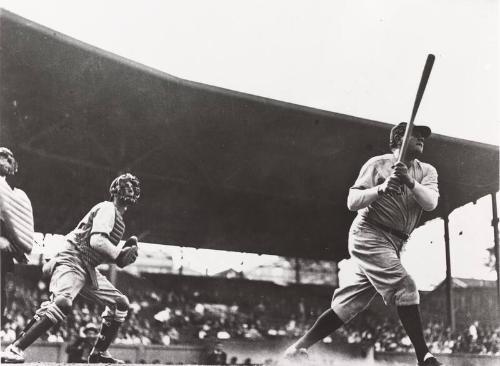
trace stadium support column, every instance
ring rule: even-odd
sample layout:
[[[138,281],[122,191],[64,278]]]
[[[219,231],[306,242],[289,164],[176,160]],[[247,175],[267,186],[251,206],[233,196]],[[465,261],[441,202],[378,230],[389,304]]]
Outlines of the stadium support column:
[[[3,329],[4,325],[3,323],[4,307],[6,304],[3,303],[4,299],[5,284],[6,278],[4,271],[3,260],[2,252],[0,250],[0,304],[0,329]],[[2,223],[0,220],[0,237],[2,233],[2,231],[1,233],[2,227]]]
[[[300,261],[299,257],[295,257],[295,281],[297,284],[301,283],[301,274],[300,276],[301,268]]]
[[[495,267],[497,275],[497,302],[498,306],[496,307],[500,310],[500,257],[499,238],[498,227],[499,221],[497,207],[496,193],[491,193],[492,201],[492,212],[493,216],[491,225],[493,226],[494,236],[494,243],[495,263]]]
[[[449,218],[447,211],[443,218],[444,224],[444,236],[445,240],[446,260],[446,277],[445,281],[446,295],[446,302],[447,316],[448,324],[452,331],[456,330],[455,329],[455,318],[453,306],[453,290],[452,286],[451,265],[450,245],[449,230]]]

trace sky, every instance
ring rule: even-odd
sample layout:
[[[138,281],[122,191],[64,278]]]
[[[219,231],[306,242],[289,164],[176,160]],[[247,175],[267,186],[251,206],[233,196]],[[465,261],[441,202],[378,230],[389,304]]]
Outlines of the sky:
[[[208,1],[204,0],[160,1],[46,1],[0,0],[0,6],[17,14],[95,46],[181,78],[275,99],[389,123],[409,119],[424,62],[428,53],[436,54],[436,61],[416,119],[417,124],[426,123],[437,133],[495,145],[499,144],[499,4],[493,0],[349,0],[327,1]],[[450,218],[452,242],[453,275],[495,279],[494,273],[485,273],[483,262],[486,248],[493,245],[490,197],[453,212]],[[444,279],[443,223],[437,219],[417,230],[408,244],[403,261],[423,289]],[[234,266],[242,262],[239,254],[234,256]]]

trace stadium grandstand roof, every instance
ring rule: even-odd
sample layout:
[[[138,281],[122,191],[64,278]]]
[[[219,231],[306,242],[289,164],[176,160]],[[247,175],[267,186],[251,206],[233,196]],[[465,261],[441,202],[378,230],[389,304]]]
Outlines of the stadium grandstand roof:
[[[390,124],[296,105],[237,92],[180,79],[101,50],[2,10],[0,16],[1,145],[12,147],[20,163],[20,170],[14,181],[30,195],[34,208],[36,229],[42,232],[67,233],[94,203],[108,198],[107,188],[113,177],[122,172],[131,171],[142,179],[143,196],[136,207],[128,213],[128,232],[141,235],[144,241],[196,247],[334,260],[347,257],[347,232],[354,215],[346,209],[347,193],[361,166],[370,156],[387,152]],[[435,134],[426,145],[426,159],[439,170],[442,199],[439,209],[423,217],[422,223],[498,190],[499,170],[498,147]]]

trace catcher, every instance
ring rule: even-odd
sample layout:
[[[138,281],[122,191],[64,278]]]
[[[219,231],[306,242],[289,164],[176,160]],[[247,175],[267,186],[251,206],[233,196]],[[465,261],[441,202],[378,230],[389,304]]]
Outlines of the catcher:
[[[73,300],[79,295],[106,307],[102,317],[102,323],[99,336],[88,358],[88,363],[124,363],[123,361],[113,358],[107,350],[117,334],[120,326],[125,320],[129,309],[129,302],[126,296],[114,287],[96,268],[101,263],[115,263],[122,268],[134,262],[138,256],[137,237],[131,236],[120,250],[118,245],[125,231],[123,216],[129,206],[135,204],[140,195],[140,183],[136,177],[128,173],[119,176],[113,180],[109,189],[111,200],[102,202],[94,206],[79,223],[75,229],[66,236],[69,246],[44,265],[43,274],[51,277],[50,284],[51,300],[43,304],[16,341],[7,347],[1,359],[3,363],[24,363],[24,350],[49,329],[63,320],[71,310]]]
[[[0,147],[0,258],[0,279],[1,297],[0,301],[1,307],[2,325],[5,321],[6,299],[5,286],[6,274],[13,271],[14,263],[14,259],[20,263],[27,263],[27,259],[26,255],[31,252],[34,238],[33,217],[31,202],[25,193],[21,190],[17,188],[12,188],[7,181],[6,177],[13,176],[18,172],[18,164],[12,152],[8,148]]]

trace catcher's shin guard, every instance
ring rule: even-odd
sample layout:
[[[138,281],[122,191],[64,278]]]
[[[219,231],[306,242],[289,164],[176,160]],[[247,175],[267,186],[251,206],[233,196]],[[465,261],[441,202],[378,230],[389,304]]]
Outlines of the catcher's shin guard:
[[[98,338],[91,353],[103,352],[107,350],[116,337],[119,329],[122,323],[111,318],[103,318],[100,333]]]
[[[37,311],[34,317],[30,320],[25,328],[13,344],[20,349],[24,350],[32,344],[37,339],[54,325],[64,320],[64,319],[71,308],[71,300],[62,296],[58,296],[51,302],[44,302]]]
[[[24,350],[32,344],[36,340],[47,331],[55,324],[48,316],[44,315],[37,318],[34,322],[30,322],[25,330],[24,330],[13,344],[13,345],[21,350]]]
[[[19,334],[13,343],[16,343],[20,338],[24,336],[29,329],[36,323],[36,321],[40,319],[40,316],[36,315],[26,324],[26,325],[22,331]]]

